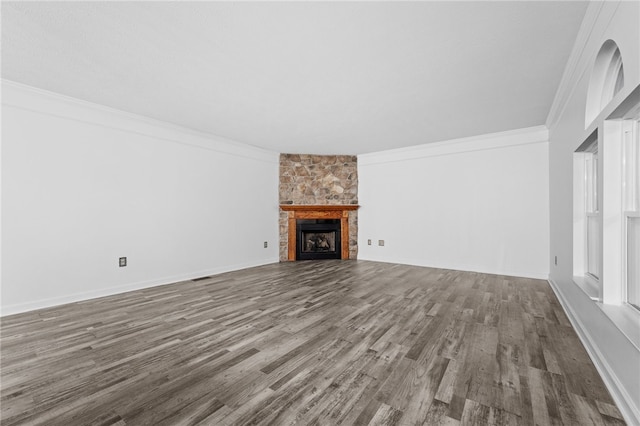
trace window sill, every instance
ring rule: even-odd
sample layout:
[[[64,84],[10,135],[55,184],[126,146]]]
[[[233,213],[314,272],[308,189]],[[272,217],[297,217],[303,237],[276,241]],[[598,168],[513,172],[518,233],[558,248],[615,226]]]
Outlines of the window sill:
[[[600,302],[600,291],[598,282],[594,280],[584,276],[573,276],[573,281],[592,301]]]
[[[597,304],[603,312],[640,352],[640,311],[626,304],[618,305],[613,305],[598,303]]]
[[[583,276],[573,276],[573,282],[592,300],[596,302],[596,304],[602,311],[632,344],[640,351],[640,311],[627,304],[616,305],[608,304],[604,304],[600,298],[600,294],[599,283],[593,279]]]

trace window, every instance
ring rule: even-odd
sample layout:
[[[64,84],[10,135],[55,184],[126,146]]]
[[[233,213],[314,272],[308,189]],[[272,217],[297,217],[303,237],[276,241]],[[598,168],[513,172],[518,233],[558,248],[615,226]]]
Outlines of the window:
[[[640,309],[640,119],[637,117],[630,120],[625,120],[622,127],[623,139],[623,206],[624,223],[625,233],[624,237],[625,253],[624,272],[625,289],[624,293],[625,301],[636,309]]]
[[[582,287],[593,300],[601,300],[601,290],[599,281],[601,277],[601,254],[602,250],[601,233],[601,224],[599,184],[600,167],[598,143],[598,134],[596,130],[574,153],[574,275]]]
[[[624,69],[621,51],[613,40],[607,40],[598,52],[589,82],[585,114],[585,124],[590,134],[573,153],[573,279],[576,285],[585,292],[632,343],[640,350],[640,334],[637,327],[640,322],[640,85],[625,87]]]
[[[624,86],[624,69],[621,52],[617,44],[612,40],[607,40],[602,46],[596,58],[589,83],[585,116],[585,126],[587,127],[591,124],[610,102],[613,98]]]
[[[626,260],[627,264],[626,285],[626,302],[637,309],[640,309],[640,217],[627,216],[627,256]]]
[[[599,264],[601,243],[599,235],[600,231],[600,225],[598,202],[598,148],[597,141],[589,146],[585,152],[584,159],[585,163],[584,168],[585,192],[584,196],[585,204],[586,242],[586,272],[591,279],[599,280],[600,274],[600,269]]]
[[[609,60],[605,73],[600,104],[602,110],[606,106],[621,89],[624,85],[624,72],[621,54],[619,48],[616,46],[614,51]]]

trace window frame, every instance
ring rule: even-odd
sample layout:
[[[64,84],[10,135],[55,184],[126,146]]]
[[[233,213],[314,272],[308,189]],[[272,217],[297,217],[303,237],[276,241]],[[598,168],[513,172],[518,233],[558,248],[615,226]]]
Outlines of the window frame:
[[[624,130],[628,120],[640,118],[640,83],[631,88],[626,85],[622,52],[614,40],[608,39],[602,45],[595,59],[587,89],[585,111],[585,135],[588,135],[573,154],[573,280],[629,340],[640,351],[640,309],[628,303],[628,220],[640,212],[640,174],[637,179],[638,193],[632,209],[627,208],[628,188],[623,187],[627,177],[627,170],[623,171],[625,152]],[[600,254],[600,278],[597,283],[586,274],[586,217],[587,209],[585,195],[586,183],[584,179],[585,167],[584,163],[585,151],[596,140],[598,144],[599,163],[597,181],[599,216]],[[636,123],[636,131],[640,134],[640,125]],[[636,163],[640,173],[640,158]]]
[[[630,342],[640,350],[640,310],[628,303],[627,274],[627,217],[636,217],[636,213],[627,207],[627,189],[623,184],[627,178],[627,170],[623,168],[625,156],[624,130],[630,120],[640,118],[640,83],[631,92],[627,93],[618,105],[607,109],[606,115],[600,118],[599,124],[592,126],[592,132],[574,152],[574,183],[573,187],[574,207],[574,230],[573,251],[574,283],[585,292]],[[598,141],[599,164],[598,189],[600,217],[600,233],[602,246],[600,255],[601,275],[599,282],[592,280],[585,273],[585,241],[586,237],[585,220],[581,221],[580,217],[586,217],[584,156],[587,149],[594,141]],[[632,208],[640,210],[640,193]],[[640,133],[640,124],[636,124],[638,133]],[[640,190],[640,174],[637,188]]]
[[[599,201],[599,170],[598,141],[594,140],[584,151],[584,158],[585,186],[584,190],[585,208],[585,278],[595,281],[596,285],[599,285],[601,270],[599,259],[602,251],[602,241],[599,237],[601,225]],[[591,221],[594,221],[595,229],[591,229]],[[595,239],[595,244],[592,244],[592,239]]]
[[[622,151],[622,176],[623,206],[622,210],[623,220],[623,247],[622,302],[639,313],[640,311],[640,300],[635,304],[629,300],[629,240],[630,234],[629,225],[630,219],[636,219],[640,218],[640,102],[635,115],[624,119],[621,127]],[[640,295],[640,279],[637,278],[637,286],[636,293]]]
[[[593,300],[598,301],[602,300],[602,287],[600,283],[600,277],[589,272],[589,218],[597,218],[598,250],[596,257],[598,264],[598,271],[601,271],[602,235],[601,227],[600,198],[600,171],[601,162],[597,161],[593,164],[593,158],[600,151],[598,130],[596,128],[574,152],[574,197],[573,204],[574,208],[573,259],[573,281]]]

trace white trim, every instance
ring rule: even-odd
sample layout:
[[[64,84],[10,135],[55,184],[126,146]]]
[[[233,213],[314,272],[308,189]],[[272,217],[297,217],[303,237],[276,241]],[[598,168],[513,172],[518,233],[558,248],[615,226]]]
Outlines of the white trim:
[[[629,261],[630,255],[629,253],[630,219],[636,219],[640,218],[640,145],[640,119],[636,117],[632,119],[626,119],[623,124],[622,131],[622,198],[623,202],[622,204],[623,248],[621,254],[623,270],[622,273],[622,302],[636,313],[637,317],[636,326],[640,323],[640,303],[636,299],[636,304],[632,305],[629,300],[629,272],[630,274]],[[637,266],[633,261],[632,265]]]
[[[640,212],[636,211],[632,212],[623,212],[623,221],[624,231],[622,236],[623,246],[621,257],[623,269],[622,274],[621,302],[640,314],[640,307],[631,304],[629,300],[629,264],[628,260],[630,256],[629,253],[629,219],[636,219],[640,218]],[[640,317],[636,324],[636,325],[640,324]]]
[[[640,329],[638,326],[640,323],[640,312],[626,302],[619,305],[612,305],[600,303],[596,304],[603,312],[615,325],[626,338],[640,351]]]
[[[579,275],[573,276],[573,281],[591,300],[596,301],[600,301],[600,283],[589,275]]]
[[[548,143],[549,137],[548,129],[544,125],[526,128],[444,141],[430,143],[409,147],[358,155],[358,161],[360,165],[369,165],[411,160],[429,157],[495,149],[540,143]]]
[[[577,85],[577,83],[588,67],[585,67],[580,71],[580,62],[584,55],[587,43],[594,29],[603,8],[604,2],[591,2],[588,7],[582,22],[575,42],[566,65],[553,101],[546,121],[546,125],[551,128],[562,114]],[[581,76],[576,76],[579,71]]]
[[[550,129],[554,128],[557,124],[559,119],[563,116],[570,100],[574,95],[579,83],[587,72],[592,69],[597,51],[585,57],[585,51],[589,41],[594,36],[594,32],[604,10],[604,6],[613,2],[603,1],[591,1],[586,12],[568,61],[564,71],[557,91],[546,119],[546,126]],[[605,28],[608,28],[610,22],[613,18],[621,1],[618,1],[614,9],[610,9],[609,18],[601,18],[607,21]],[[596,34],[595,37],[600,37],[600,34]]]
[[[186,145],[230,155],[253,159],[278,164],[278,153],[211,134],[200,132],[184,127],[74,98],[4,79],[0,79],[2,86],[2,108],[11,107],[61,118],[154,138],[179,144]]]
[[[479,273],[491,275],[548,280],[548,272],[543,273],[528,271],[503,270],[501,269],[491,270],[487,268],[479,268],[473,265],[463,265],[458,263],[454,264],[434,264],[426,262],[422,259],[398,258],[394,257],[384,256],[384,258],[378,258],[374,256],[362,256],[359,252],[358,260],[407,265],[439,269],[454,270],[459,271]]]
[[[2,269],[2,259],[4,259],[3,254],[2,247],[3,235],[3,229],[5,222],[3,218],[3,198],[1,191],[0,192],[0,315],[1,317],[2,295],[3,291],[2,282],[3,278]],[[2,157],[3,149],[3,140],[4,130],[0,134],[0,164],[5,165]],[[5,187],[2,180],[3,180],[2,176],[4,176],[6,172],[2,172],[4,173],[0,173],[0,188],[4,189]],[[3,98],[3,86],[4,85],[0,84],[0,102]],[[0,106],[0,129],[2,126],[2,110]],[[1,107],[1,101],[0,104]]]
[[[628,393],[607,361],[606,357],[601,353],[597,345],[588,330],[581,322],[553,279],[549,276],[548,281],[573,327],[585,348],[592,361],[624,418],[629,425],[640,424],[640,408],[634,404],[634,400]]]
[[[41,309],[108,296],[159,286],[186,281],[205,276],[219,274],[278,262],[277,257],[242,264],[228,265],[221,267],[160,278],[136,282],[118,286],[78,293],[70,294],[58,297],[37,300],[24,303],[5,306],[2,307],[1,317]]]

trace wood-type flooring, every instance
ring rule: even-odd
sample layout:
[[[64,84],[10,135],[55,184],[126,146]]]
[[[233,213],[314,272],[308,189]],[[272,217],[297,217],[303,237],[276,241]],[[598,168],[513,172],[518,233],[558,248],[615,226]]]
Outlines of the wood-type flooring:
[[[1,425],[416,425],[621,425],[624,421],[546,281],[373,262],[329,260],[273,264],[1,318]]]

